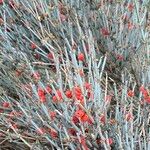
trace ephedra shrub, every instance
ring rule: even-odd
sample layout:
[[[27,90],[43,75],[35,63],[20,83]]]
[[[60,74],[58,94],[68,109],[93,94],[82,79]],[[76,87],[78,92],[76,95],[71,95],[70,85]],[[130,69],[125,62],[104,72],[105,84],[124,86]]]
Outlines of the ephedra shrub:
[[[149,42],[149,0],[138,1],[134,0],[119,1],[111,0],[104,1],[102,0],[40,0],[0,0],[0,86],[0,148],[3,149],[59,149],[83,150],[100,149],[126,149],[150,149],[149,112],[150,99],[149,90],[150,77]]]

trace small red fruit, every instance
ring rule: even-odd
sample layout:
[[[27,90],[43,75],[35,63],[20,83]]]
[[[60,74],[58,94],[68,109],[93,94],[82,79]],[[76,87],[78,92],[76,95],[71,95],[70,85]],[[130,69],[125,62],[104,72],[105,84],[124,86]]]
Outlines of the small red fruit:
[[[118,55],[117,53],[116,58],[118,61],[123,61],[124,59],[123,55],[119,54]]]
[[[52,99],[54,103],[58,102],[62,102],[62,97],[63,99],[62,94],[60,90],[57,90],[56,93],[57,94],[53,96]]]
[[[144,85],[143,87],[142,85],[139,89],[140,93],[141,92],[145,91]]]
[[[6,102],[5,103],[4,101],[2,106],[6,108],[10,107],[10,103]]]
[[[45,103],[46,101],[46,96],[44,95],[43,94],[40,98],[40,102]]]
[[[113,139],[112,138],[108,138],[107,140],[106,138],[106,142],[110,145],[114,144],[113,143]]]
[[[72,98],[72,91],[71,90],[67,90],[65,93],[66,97],[68,98]]]
[[[79,119],[74,115],[73,115],[71,120],[73,120],[71,121],[75,124],[79,123]]]
[[[54,111],[50,111],[49,113],[50,115],[50,117],[53,121],[55,118],[57,113]]]
[[[85,89],[87,90],[91,90],[91,84],[86,82],[84,84]]]
[[[31,46],[31,50],[32,48],[33,50],[37,48],[36,44],[32,42],[30,46]]]
[[[107,30],[109,29],[103,28],[101,30],[101,34],[104,36],[109,36],[110,34],[111,33]]]
[[[128,5],[128,9],[130,12],[133,11],[134,7],[133,3],[131,3]]]
[[[130,90],[129,89],[128,93],[127,93],[129,97],[133,97],[134,95],[134,91]]]
[[[149,104],[150,104],[150,96],[146,96],[148,97],[145,97],[144,101]]]
[[[79,53],[78,56],[78,60],[80,61],[84,61],[85,57],[84,59],[84,54],[83,53]]]
[[[53,129],[49,129],[49,133],[52,138],[55,139],[59,136],[58,135],[57,131]]]
[[[75,112],[75,116],[79,119],[80,119],[81,122],[89,122],[90,120],[88,115],[82,110],[78,110]]]
[[[128,121],[132,120],[133,118],[132,114],[130,112],[126,114],[125,119]]]
[[[49,60],[53,60],[54,58],[54,56],[52,52],[49,52],[47,55],[47,56]]]
[[[128,22],[128,26],[127,24],[129,30],[132,30],[134,28],[134,24],[130,22]]]
[[[4,1],[2,0],[0,0],[0,5],[2,5]]]
[[[55,104],[57,102],[57,98],[58,97],[54,96],[53,95],[52,100]]]
[[[148,93],[148,91],[143,87],[145,86],[141,86],[139,89],[140,93],[141,91],[145,99],[149,94]]]
[[[81,117],[81,121],[84,122],[88,122],[89,120],[89,118],[87,114],[86,113]]]
[[[80,118],[84,116],[85,112],[82,110],[78,110],[75,112],[75,116],[78,118]]]
[[[44,95],[45,95],[45,91],[41,88],[39,87],[37,91],[38,93],[39,98],[40,97]]]
[[[2,109],[0,109],[0,113],[3,113],[5,111]]]
[[[68,131],[70,135],[75,136],[76,136],[76,130],[73,128],[69,128]]]

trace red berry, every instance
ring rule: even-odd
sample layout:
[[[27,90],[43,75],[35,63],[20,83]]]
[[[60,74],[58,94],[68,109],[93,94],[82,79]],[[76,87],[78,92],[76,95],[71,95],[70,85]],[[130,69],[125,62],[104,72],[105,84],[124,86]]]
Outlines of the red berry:
[[[141,86],[139,89],[140,92],[143,92],[145,90],[144,86]]]
[[[45,103],[46,101],[46,96],[44,95],[43,94],[40,98],[40,102]]]
[[[150,104],[150,96],[146,96],[148,97],[145,97],[144,101],[149,104]]]
[[[58,135],[57,131],[53,129],[49,129],[49,133],[52,138],[55,139],[59,136]]]
[[[5,111],[2,109],[0,109],[0,113],[3,113]]]
[[[78,97],[76,98],[81,102],[79,103],[84,104],[84,99],[83,95],[81,95]]]
[[[113,143],[113,139],[112,138],[108,138],[107,140],[106,138],[106,142],[110,145],[114,144]]]
[[[6,102],[5,103],[4,101],[2,106],[6,108],[10,107],[10,103]]]
[[[53,102],[61,102],[63,97],[62,98],[62,94],[60,90],[57,90],[56,93],[56,95],[52,97]]]
[[[77,86],[73,88],[75,89],[74,90],[75,96],[80,96],[82,93],[81,88]]]
[[[89,118],[88,117],[88,122],[89,124],[93,124],[93,121]]]
[[[134,7],[133,3],[131,3],[128,5],[128,9],[130,12],[133,11]]]
[[[37,48],[36,44],[32,42],[30,46],[31,46],[31,50],[32,48],[33,50]]]
[[[89,118],[87,114],[85,114],[81,117],[81,121],[84,122],[88,122],[89,120]]]
[[[53,96],[52,99],[55,104],[57,101],[57,97],[55,96]]]
[[[72,118],[72,122],[75,124],[79,123],[79,119],[74,115]]]
[[[72,98],[72,91],[71,90],[67,90],[65,93],[66,97],[68,98]]]
[[[141,86],[139,89],[140,93],[141,91],[145,99],[149,94],[148,93],[148,91],[143,87],[145,86]]]
[[[129,30],[132,30],[134,28],[134,24],[130,22],[128,22],[128,26],[127,24]]]
[[[84,54],[83,53],[79,53],[78,56],[78,60],[80,61],[84,61],[85,57],[84,59]]]
[[[87,90],[91,90],[91,84],[86,82],[84,84],[85,89]]]
[[[42,88],[38,88],[38,92],[37,90],[38,94],[39,98],[40,98],[40,102],[44,103],[45,101],[46,103],[46,99],[45,92]]]
[[[4,1],[2,0],[0,0],[0,5],[2,5]]]
[[[123,61],[124,59],[123,55],[119,54],[118,55],[117,53],[116,58],[118,61]]]
[[[53,60],[54,58],[54,56],[52,52],[49,52],[47,55],[47,56],[49,60]]]
[[[126,114],[125,119],[128,121],[132,120],[133,118],[132,114],[130,112]]]
[[[80,109],[76,111],[75,114],[76,117],[82,121],[80,122],[89,122],[89,118],[88,115],[82,110]]]
[[[134,91],[130,90],[129,89],[128,93],[127,93],[129,97],[133,97],[134,95]]]
[[[38,88],[37,93],[38,91],[38,96],[40,97],[45,95],[45,91],[41,88]]]
[[[76,130],[73,128],[69,128],[68,130],[69,134],[74,135],[72,136],[76,136]]]
[[[50,118],[53,120],[54,120],[56,116],[56,112],[54,111],[50,111],[49,114],[50,114]]]
[[[107,30],[109,29],[103,28],[101,30],[101,34],[104,36],[109,36],[110,34],[111,33]]]
[[[78,110],[75,112],[75,116],[78,118],[80,118],[84,116],[85,112],[82,110]]]

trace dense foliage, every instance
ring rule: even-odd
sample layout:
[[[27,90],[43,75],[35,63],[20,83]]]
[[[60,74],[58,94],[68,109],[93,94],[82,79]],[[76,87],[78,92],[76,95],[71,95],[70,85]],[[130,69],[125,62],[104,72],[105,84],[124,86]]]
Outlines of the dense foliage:
[[[150,149],[150,93],[149,89],[150,81],[150,20],[149,16],[150,4],[150,0],[0,0],[0,149],[24,149],[43,150],[54,149],[61,150],[65,149],[78,150],[106,149],[123,150]]]

